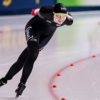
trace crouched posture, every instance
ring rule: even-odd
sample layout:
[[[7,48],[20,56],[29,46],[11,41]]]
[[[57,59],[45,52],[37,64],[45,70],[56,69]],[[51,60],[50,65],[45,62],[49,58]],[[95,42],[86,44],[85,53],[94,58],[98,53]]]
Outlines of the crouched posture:
[[[71,15],[67,10],[67,9],[63,4],[59,3],[52,7],[41,7],[41,8],[36,10],[32,10],[32,15],[34,15],[35,16],[31,19],[30,19],[25,28],[25,33],[27,42],[27,46],[21,54],[16,62],[12,65],[7,73],[4,77],[0,79],[0,86],[2,86],[7,83],[7,81],[12,79],[15,75],[16,74],[23,68],[22,77],[21,75],[20,84],[19,82],[18,87],[15,92],[17,93],[17,96],[21,95],[26,86],[25,85],[30,74],[32,70],[33,66],[34,63],[38,56],[39,52],[48,42],[51,38],[58,27],[65,25],[71,25],[73,23],[73,19]]]

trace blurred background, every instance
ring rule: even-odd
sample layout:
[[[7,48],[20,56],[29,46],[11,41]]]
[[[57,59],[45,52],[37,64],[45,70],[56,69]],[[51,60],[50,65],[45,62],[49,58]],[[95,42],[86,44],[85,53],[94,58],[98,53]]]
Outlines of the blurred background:
[[[27,91],[23,93],[26,93],[21,97],[24,97],[20,100],[51,100],[56,100],[50,96],[50,91],[48,91],[48,83],[56,71],[70,63],[78,60],[82,58],[87,57],[91,55],[95,55],[100,53],[100,0],[0,0],[0,78],[5,75],[5,74],[13,63],[15,62],[22,51],[26,46],[25,33],[24,35],[25,31],[24,28],[26,24],[33,16],[31,15],[31,11],[32,9],[40,7],[44,5],[54,5],[59,2],[65,4],[69,11],[72,15],[74,19],[74,21],[73,25],[60,27],[55,33],[53,37],[46,47],[41,51],[39,58],[38,58],[34,68],[34,72],[32,74],[29,79]],[[83,95],[87,90],[83,92],[80,96],[80,98],[78,97],[78,93],[82,92],[81,87],[85,87],[83,83],[82,85],[76,94],[72,92],[69,95],[69,99],[67,100],[100,100],[100,79],[95,78],[100,75],[100,64],[99,62],[100,58],[97,59],[98,62],[95,62],[95,68],[96,66],[95,72],[92,76],[94,76],[95,77],[90,79],[96,82],[92,84],[91,81],[88,86],[90,90],[91,91],[86,94],[88,95]],[[9,85],[0,89],[0,100],[13,100],[9,98],[14,96],[14,91],[19,81],[20,73],[15,79],[10,81]],[[83,77],[86,70],[91,70],[89,71],[93,72],[94,69],[89,67],[84,70]],[[87,76],[91,77],[91,75],[92,74],[87,72],[84,80],[85,80]],[[87,65],[82,65],[84,66],[92,66],[91,62],[85,62],[89,64]],[[91,84],[95,87],[96,87],[96,91],[90,89],[92,88]],[[81,68],[77,70],[79,71],[74,71],[77,73],[83,71],[81,69]],[[89,99],[87,96],[91,94],[93,96]],[[82,82],[81,78],[80,73],[79,73],[80,79],[78,82]],[[73,99],[70,97],[76,97],[79,99]],[[40,79],[42,75],[42,82]],[[65,80],[66,83],[62,83],[64,84],[68,84]],[[74,86],[74,80],[72,86]],[[12,87],[14,88],[9,88]],[[6,98],[5,96],[6,93]]]
[[[14,14],[30,14],[32,8],[36,8],[41,6],[44,5],[54,5],[54,4],[59,2],[64,3],[69,10],[74,11],[80,11],[95,10],[99,10],[100,8],[100,1],[98,0],[93,1],[95,0],[0,0],[0,15],[4,15],[7,14],[5,15]]]

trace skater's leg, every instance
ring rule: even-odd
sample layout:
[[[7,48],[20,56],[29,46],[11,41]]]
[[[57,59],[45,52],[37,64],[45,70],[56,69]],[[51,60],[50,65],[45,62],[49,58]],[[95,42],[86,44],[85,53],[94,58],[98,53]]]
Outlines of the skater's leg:
[[[25,49],[24,50],[21,54],[18,59],[11,67],[5,77],[6,80],[8,80],[12,79],[13,76],[19,72],[22,68],[28,55],[28,51],[27,48]]]
[[[29,52],[28,55],[27,59],[24,65],[21,79],[20,78],[20,82],[18,86],[18,87],[15,92],[17,93],[17,96],[21,95],[26,86],[25,85],[26,82],[28,78],[32,71],[33,65],[39,53],[39,45],[37,43],[33,42],[32,42],[28,45],[32,47],[29,47],[28,52]]]
[[[18,86],[19,87],[15,90],[16,94],[16,98],[20,96],[18,95],[21,95],[23,91],[26,87],[25,84],[21,83],[19,83]]]
[[[25,84],[28,78],[32,71],[33,65],[38,56],[39,52],[39,45],[37,43],[33,42],[34,43],[31,42],[30,46],[32,44],[31,50],[28,50],[29,54],[28,52],[28,56],[23,68],[22,76],[20,82],[23,82],[21,83]]]
[[[5,76],[6,77],[1,78],[0,81],[0,86],[2,86],[7,83],[8,80],[12,79],[13,76],[20,71],[23,66],[26,59],[28,55],[28,51],[27,48],[25,49],[24,50],[21,54],[18,59],[11,67]]]

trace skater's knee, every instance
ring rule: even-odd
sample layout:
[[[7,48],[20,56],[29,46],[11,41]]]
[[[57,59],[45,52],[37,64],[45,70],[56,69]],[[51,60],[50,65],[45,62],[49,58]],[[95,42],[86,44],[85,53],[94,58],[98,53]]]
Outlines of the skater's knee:
[[[29,58],[31,62],[32,60],[32,62],[36,60],[38,56],[38,52],[33,52],[35,53],[29,54]]]
[[[32,57],[33,60],[37,60],[35,59],[38,57],[39,51],[39,44],[36,42],[32,41],[28,41],[28,48],[27,48],[29,53],[28,53],[30,57]]]
[[[28,41],[27,44],[28,44],[28,48],[27,48],[29,52],[30,53],[39,52],[39,43],[36,41]]]

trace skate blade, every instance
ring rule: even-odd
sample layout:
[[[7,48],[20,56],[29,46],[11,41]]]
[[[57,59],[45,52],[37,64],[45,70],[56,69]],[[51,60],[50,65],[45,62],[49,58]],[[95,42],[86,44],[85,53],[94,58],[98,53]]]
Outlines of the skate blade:
[[[15,98],[16,100],[19,96],[17,93]]]

